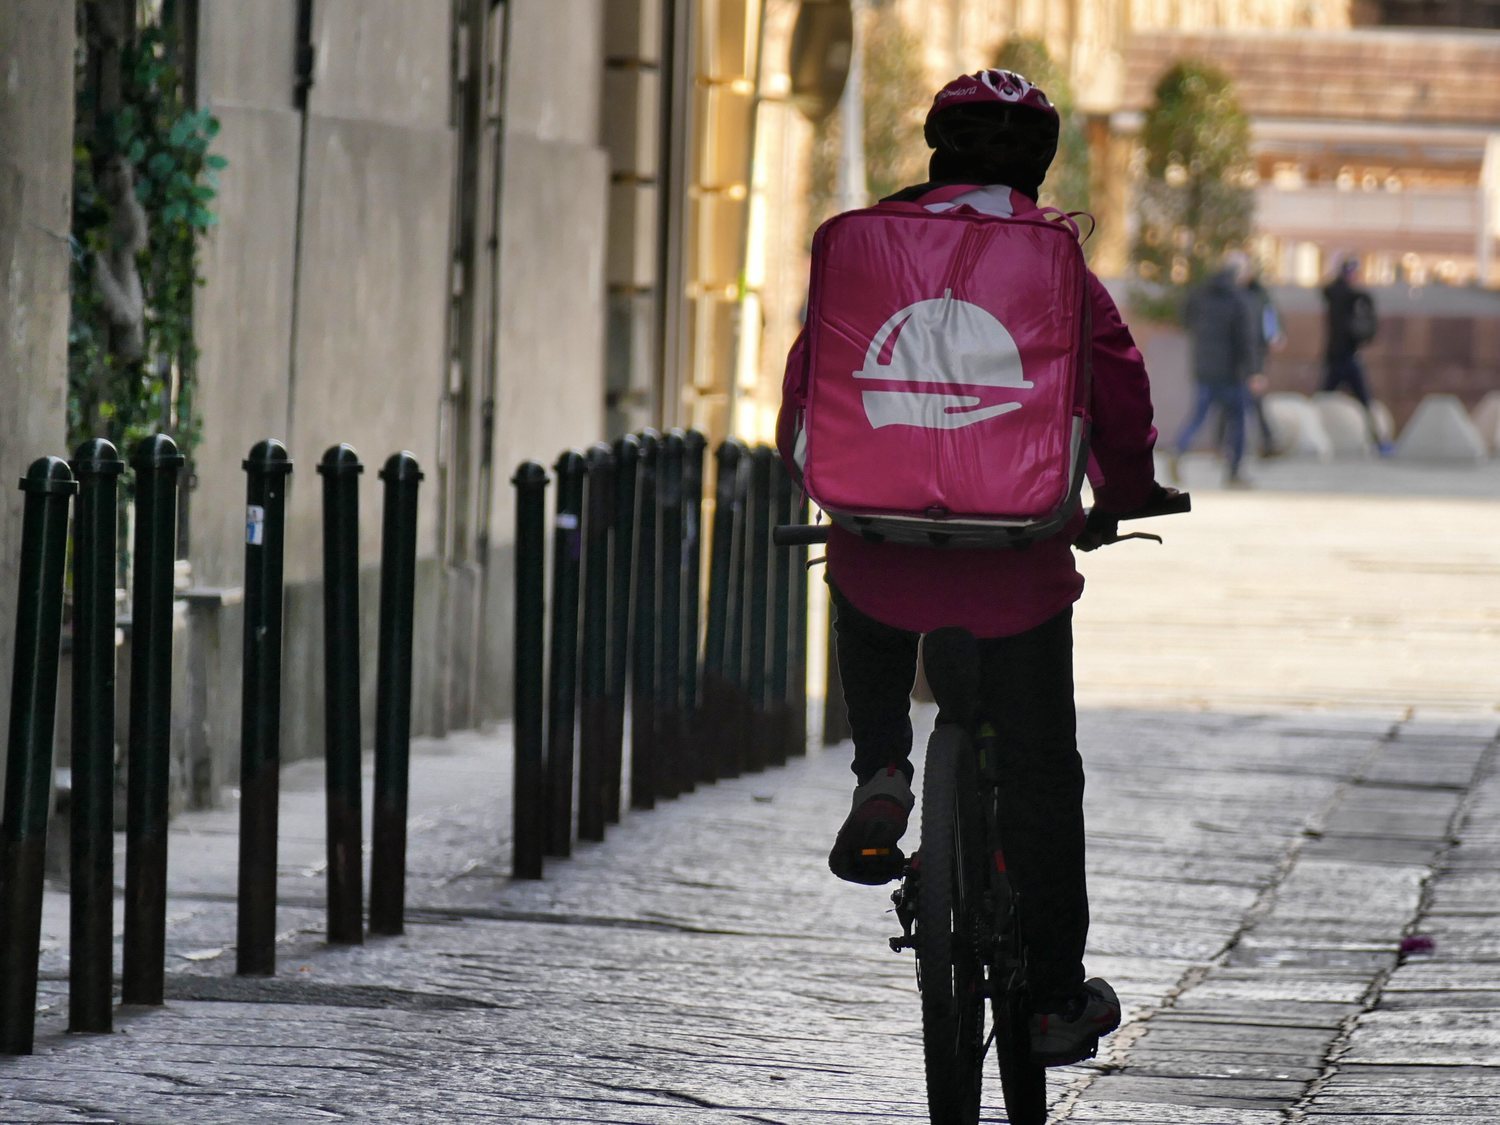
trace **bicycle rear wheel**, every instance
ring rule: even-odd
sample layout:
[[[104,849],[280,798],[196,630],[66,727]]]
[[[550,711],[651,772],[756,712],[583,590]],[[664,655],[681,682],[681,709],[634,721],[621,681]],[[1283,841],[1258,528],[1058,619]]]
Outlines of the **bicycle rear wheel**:
[[[982,830],[977,805],[972,747],[961,727],[943,726],[934,731],[929,743],[923,784],[919,890],[916,919],[917,957],[922,1000],[924,1053],[930,1115],[933,1125],[973,1125],[978,1120],[985,1039],[983,969],[977,954],[972,903],[966,902],[966,887],[979,887],[974,865],[982,862]]]

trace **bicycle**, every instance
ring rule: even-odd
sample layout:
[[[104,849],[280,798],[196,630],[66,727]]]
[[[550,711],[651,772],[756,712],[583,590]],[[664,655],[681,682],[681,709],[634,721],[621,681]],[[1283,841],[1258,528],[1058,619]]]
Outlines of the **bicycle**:
[[[907,863],[891,900],[904,933],[888,940],[893,953],[914,950],[922,1010],[923,1044],[930,1119],[934,1125],[975,1125],[979,1118],[984,1059],[993,1045],[1010,1125],[1044,1125],[1047,1115],[1046,1068],[1031,1059],[1029,1026],[1032,1012],[1020,918],[1021,903],[1006,871],[999,830],[999,757],[1003,752],[993,727],[978,710],[979,668],[976,638],[965,630],[951,627],[925,635],[922,655],[930,687],[943,713],[963,718],[937,726],[929,739],[922,788],[920,846]],[[1078,546],[1086,550],[1131,539],[1162,540],[1149,532],[1118,533],[1119,521],[1188,512],[1192,508],[1189,493],[1164,490],[1147,506],[1120,518],[1089,511]],[[778,526],[772,535],[778,545],[803,545],[827,541],[827,525]]]

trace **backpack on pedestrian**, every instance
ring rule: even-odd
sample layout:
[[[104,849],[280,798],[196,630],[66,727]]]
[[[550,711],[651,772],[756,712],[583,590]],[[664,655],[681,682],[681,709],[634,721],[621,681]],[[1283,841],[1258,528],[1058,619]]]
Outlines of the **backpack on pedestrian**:
[[[804,490],[837,525],[870,538],[925,546],[980,547],[1018,546],[1061,531],[1077,509],[1088,458],[1090,371],[1088,276],[1075,221],[1057,211],[1005,218],[962,205],[929,211],[973,189],[972,185],[949,185],[930,190],[911,190],[870,208],[847,212],[825,222],[814,238],[806,331],[787,382],[802,404],[797,446]]]

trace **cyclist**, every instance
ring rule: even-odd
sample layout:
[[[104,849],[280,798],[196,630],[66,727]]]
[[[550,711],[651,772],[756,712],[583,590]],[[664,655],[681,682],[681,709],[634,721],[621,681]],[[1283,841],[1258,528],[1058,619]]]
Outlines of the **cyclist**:
[[[938,549],[871,541],[834,526],[829,535],[826,558],[835,611],[837,655],[854,745],[854,799],[829,856],[829,867],[841,879],[878,886],[899,876],[904,860],[897,845],[913,806],[909,704],[921,635],[946,626],[961,626],[978,637],[981,677],[980,702],[1007,752],[1001,783],[1004,850],[1014,883],[1021,895],[1035,1013],[1030,1025],[1034,1061],[1058,1066],[1092,1056],[1100,1036],[1118,1027],[1121,1006],[1104,980],[1085,981],[1082,962],[1089,919],[1084,871],[1083,768],[1077,745],[1073,690],[1071,608],[1084,587],[1070,548],[1084,528],[1081,514],[1065,533],[1018,550]],[[962,204],[998,216],[1036,215],[1038,191],[1056,151],[1060,117],[1042,90],[1017,73],[993,69],[959,77],[939,91],[925,122],[931,180],[891,198],[917,201],[941,186],[946,202],[926,204],[934,212]],[[1098,510],[1119,514],[1141,508],[1161,490],[1153,477],[1155,432],[1147,371],[1130,333],[1104,286],[1090,272],[1092,392],[1091,478]],[[794,474],[798,383],[789,377],[777,429],[778,448]],[[797,341],[788,371],[801,371],[804,340]],[[952,185],[973,185],[953,199]],[[890,849],[884,860],[861,854]]]

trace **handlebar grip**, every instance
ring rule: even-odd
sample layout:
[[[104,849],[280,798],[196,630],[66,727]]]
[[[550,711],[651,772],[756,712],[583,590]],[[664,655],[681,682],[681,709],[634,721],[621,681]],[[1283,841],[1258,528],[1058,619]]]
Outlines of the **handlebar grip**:
[[[775,545],[784,547],[820,544],[827,542],[830,525],[794,524],[774,526],[772,533],[772,540]]]
[[[1155,517],[1176,514],[1183,514],[1191,512],[1191,494],[1185,491],[1168,492],[1156,501],[1136,510],[1117,516],[1120,521]]]

